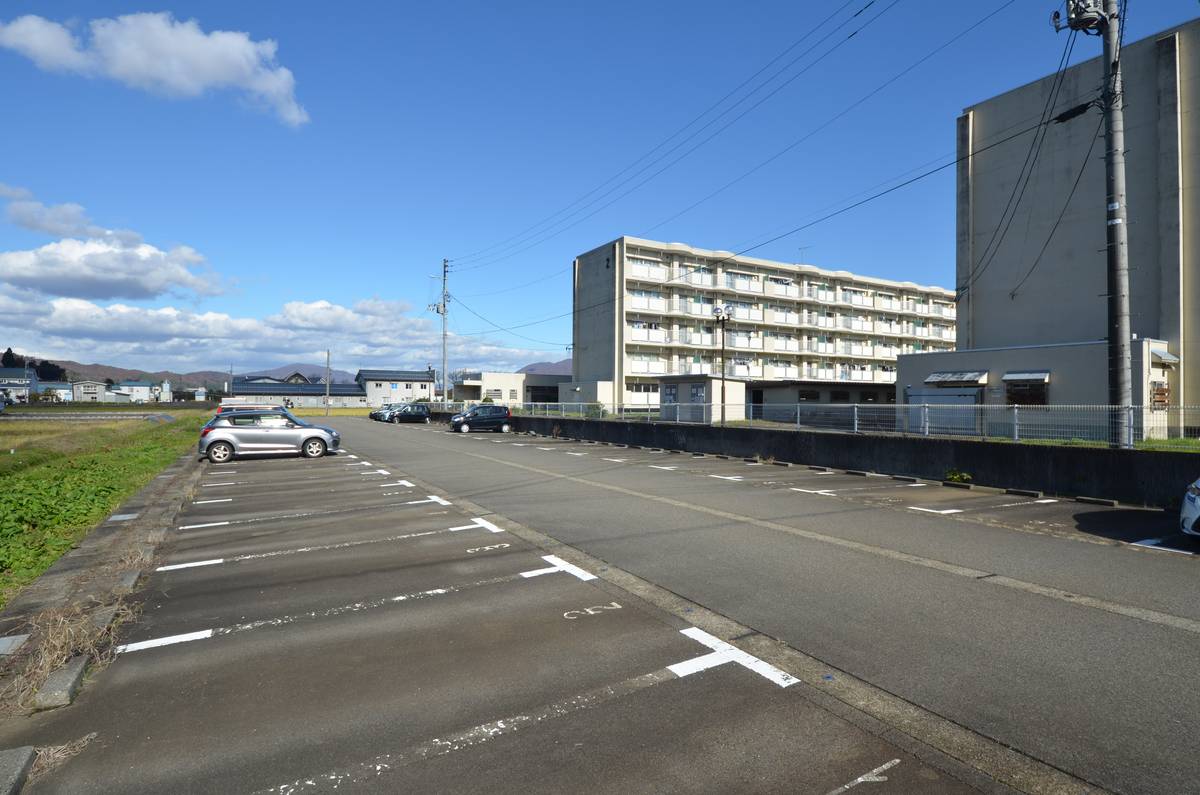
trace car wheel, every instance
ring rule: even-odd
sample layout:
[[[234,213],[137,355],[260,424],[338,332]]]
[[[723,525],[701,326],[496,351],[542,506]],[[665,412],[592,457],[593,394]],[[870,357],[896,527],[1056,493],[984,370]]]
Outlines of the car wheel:
[[[431,420],[430,417],[426,416],[425,418],[424,416],[423,422],[426,424],[430,424]]]
[[[499,428],[500,433],[508,434],[511,430],[511,425],[508,423],[503,423]]]
[[[214,464],[226,463],[232,459],[234,452],[233,447],[227,443],[223,442],[217,442],[209,446],[207,453],[207,457],[210,462]]]
[[[468,433],[470,430],[470,426],[465,422],[460,425],[459,430],[462,433]]]
[[[394,424],[400,424],[400,422],[399,415],[395,415],[391,418],[391,422]]]
[[[314,438],[305,441],[302,447],[302,453],[304,457],[311,458],[318,458],[322,456],[326,453],[326,445],[324,441],[320,439]]]

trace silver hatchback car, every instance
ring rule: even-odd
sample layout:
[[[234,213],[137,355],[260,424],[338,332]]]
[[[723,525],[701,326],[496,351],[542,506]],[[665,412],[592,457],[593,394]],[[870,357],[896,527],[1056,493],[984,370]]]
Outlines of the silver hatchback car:
[[[213,418],[201,429],[197,452],[215,464],[226,463],[236,456],[262,454],[298,454],[311,458],[322,457],[326,452],[339,450],[340,433],[330,428],[309,424],[282,410],[270,411],[238,411],[223,413]]]

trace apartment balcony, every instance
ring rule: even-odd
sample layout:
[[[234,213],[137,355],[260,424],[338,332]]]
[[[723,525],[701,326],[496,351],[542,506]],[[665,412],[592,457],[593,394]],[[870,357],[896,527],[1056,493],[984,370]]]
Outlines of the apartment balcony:
[[[800,322],[800,314],[796,312],[773,310],[767,310],[765,316],[766,321],[782,324],[791,325],[798,325]]]
[[[799,286],[792,284],[784,284],[768,281],[768,294],[773,295],[791,298],[799,298],[801,293]]]
[[[710,272],[703,272],[693,271],[684,266],[680,271],[675,281],[685,284],[702,287],[714,287],[716,283],[715,275]]]
[[[874,303],[868,295],[856,293],[843,293],[841,297],[841,303],[867,308],[873,307]]]
[[[836,380],[836,372],[834,368],[830,367],[811,367],[802,368],[804,378],[816,380]]]
[[[804,297],[826,303],[832,303],[836,302],[836,293],[831,290],[819,290],[812,288],[807,288],[804,292]]]
[[[765,350],[780,352],[799,353],[801,349],[799,340],[795,339],[788,339],[776,337],[767,337],[765,343]]]
[[[952,329],[944,328],[934,328],[931,336],[938,339],[954,341],[956,337],[955,333]]]
[[[729,363],[725,368],[725,375],[728,377],[751,378],[763,378],[764,369],[761,364],[745,364]]]
[[[693,362],[680,362],[669,367],[668,374],[683,375],[711,375],[714,371],[714,366],[708,362],[697,363]]]
[[[761,280],[739,278],[732,276],[726,276],[724,283],[725,288],[741,292],[747,292],[760,294],[764,292],[763,285]]]
[[[869,332],[873,330],[873,325],[871,321],[859,318],[842,318],[842,328],[854,331],[865,332]]]
[[[898,312],[903,310],[902,304],[898,299],[890,298],[884,298],[876,297],[874,301],[874,307],[879,310]]]
[[[905,333],[910,336],[923,337],[931,337],[931,329],[926,326],[909,326]]]
[[[654,266],[649,266],[637,263],[633,263],[626,272],[629,278],[646,281],[657,282],[664,282],[669,280],[670,273],[668,268],[662,265]]]
[[[628,328],[627,331],[627,340],[637,342],[664,343],[668,342],[668,335],[665,329]]]
[[[758,350],[762,350],[764,346],[762,337],[744,337],[731,335],[726,342],[726,346],[731,349]]]
[[[941,306],[934,304],[931,314],[933,315],[950,319],[955,319],[957,314],[956,307],[948,306]]]
[[[734,308],[733,317],[738,320],[763,321],[763,310],[757,309],[735,306]]]
[[[876,321],[873,325],[873,332],[879,334],[885,334],[898,336],[905,333],[903,325],[898,323],[888,323]]]
[[[716,337],[714,334],[707,334],[684,331],[681,331],[668,337],[668,344],[683,345],[705,347],[711,347],[715,345]]]
[[[659,298],[638,296],[634,296],[629,299],[628,307],[637,310],[643,310],[664,313],[668,311],[668,301],[664,298]]]
[[[669,365],[666,360],[649,361],[643,360],[632,360],[627,363],[627,373],[637,375],[660,375],[667,374]]]
[[[884,359],[895,360],[900,353],[900,348],[889,346],[875,346],[875,350],[874,357],[878,359]]]
[[[874,358],[876,354],[874,346],[858,344],[843,344],[839,352],[841,355],[861,357],[867,357]]]
[[[836,345],[832,342],[809,342],[804,350],[809,353],[832,354],[836,353]]]
[[[835,328],[837,325],[837,317],[815,316],[809,315],[809,323],[819,328]]]
[[[801,368],[794,365],[768,365],[765,369],[765,373],[764,377],[770,379],[786,379],[795,380],[800,378]]]

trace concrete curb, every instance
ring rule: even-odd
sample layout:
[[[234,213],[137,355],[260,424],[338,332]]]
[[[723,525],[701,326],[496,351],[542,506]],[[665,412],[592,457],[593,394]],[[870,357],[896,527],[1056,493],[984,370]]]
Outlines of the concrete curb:
[[[1076,496],[1074,501],[1081,503],[1099,505],[1111,507],[1117,507],[1119,504],[1118,500],[1106,498],[1102,498],[1083,496]]]
[[[36,750],[32,745],[0,751],[0,795],[13,795],[21,791],[36,757]]]
[[[1039,490],[1007,488],[1004,493],[1017,496],[1023,496],[1038,499],[1042,498],[1045,494]]]
[[[891,479],[902,482],[911,483],[915,483],[920,482],[920,479],[915,477],[902,475],[890,475]]]
[[[966,490],[974,490],[974,484],[970,483],[944,480],[940,482],[944,487],[961,489]]]
[[[69,660],[66,664],[50,674],[43,686],[34,696],[32,705],[35,710],[44,710],[69,705],[77,694],[89,661],[87,655],[77,655]]]

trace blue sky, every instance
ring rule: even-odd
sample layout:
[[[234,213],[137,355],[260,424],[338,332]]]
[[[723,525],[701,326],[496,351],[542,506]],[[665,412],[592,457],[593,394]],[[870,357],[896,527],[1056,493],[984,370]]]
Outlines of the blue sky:
[[[254,368],[321,357],[330,345],[337,366],[423,366],[440,358],[437,317],[424,309],[435,297],[442,256],[455,259],[450,291],[478,314],[504,327],[569,312],[571,258],[624,233],[737,251],[919,166],[953,159],[955,117],[963,107],[1053,71],[1065,41],[1047,24],[1053,2],[908,0],[867,0],[744,4],[701,2],[335,4],[212,2],[145,6],[113,2],[6,2],[0,10],[0,87],[9,110],[0,129],[0,311],[7,344],[30,354],[151,369]],[[934,177],[754,252],[757,256],[952,287],[954,260],[953,168]],[[806,71],[722,133],[627,196],[624,187],[524,244],[488,249],[488,257],[463,258],[526,229],[610,179],[808,33],[812,35],[759,77],[765,78],[799,55],[800,61],[669,159],[681,153],[805,67]],[[452,302],[451,367],[510,367],[568,355],[570,317],[500,333]],[[999,7],[992,19],[763,169],[678,218],[659,224],[803,135]],[[1127,41],[1195,17],[1194,0],[1132,1]],[[1099,55],[1099,40],[1081,39],[1074,61]]]

